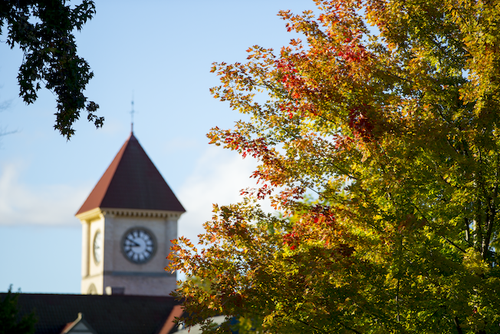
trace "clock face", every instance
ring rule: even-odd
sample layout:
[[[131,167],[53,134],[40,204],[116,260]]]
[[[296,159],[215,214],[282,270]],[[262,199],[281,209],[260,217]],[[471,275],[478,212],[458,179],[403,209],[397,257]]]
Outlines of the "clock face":
[[[93,250],[94,258],[96,263],[100,263],[102,258],[102,248],[103,250],[102,243],[102,234],[100,230],[96,230],[98,231],[95,233],[93,245]]]
[[[140,227],[136,227],[128,230],[125,234],[122,240],[122,249],[123,253],[128,260],[134,263],[140,264],[148,262],[153,256],[156,249],[156,244],[153,233],[148,230],[144,228]]]

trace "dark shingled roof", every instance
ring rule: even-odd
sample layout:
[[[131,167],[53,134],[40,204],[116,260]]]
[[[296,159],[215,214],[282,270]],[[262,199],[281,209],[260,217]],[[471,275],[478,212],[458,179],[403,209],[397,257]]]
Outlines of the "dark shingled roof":
[[[82,312],[85,320],[98,334],[109,334],[113,333],[128,334],[155,334],[159,333],[175,306],[180,304],[173,297],[155,296],[109,295],[79,295],[47,294],[28,294],[20,293],[18,299],[18,305],[19,314],[23,315],[34,311],[38,319],[35,329],[35,334],[59,334],[67,324],[76,320],[79,312]],[[5,298],[6,293],[0,293],[0,301]]]
[[[185,210],[150,159],[133,134],[132,132],[129,137],[120,150],[87,199],[77,213],[78,214],[97,208],[134,209],[156,210],[185,212]]]

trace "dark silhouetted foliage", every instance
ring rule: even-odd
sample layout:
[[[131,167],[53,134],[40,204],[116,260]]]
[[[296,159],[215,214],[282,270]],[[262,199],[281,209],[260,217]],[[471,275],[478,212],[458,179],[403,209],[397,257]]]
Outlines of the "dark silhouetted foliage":
[[[4,299],[0,300],[0,334],[31,334],[35,332],[35,325],[37,321],[35,314],[31,313],[22,317],[22,318],[18,316],[17,302],[18,298],[18,294],[11,292],[12,287],[10,287],[8,293],[6,294]]]
[[[84,0],[80,4],[73,7],[67,5],[65,0],[1,0],[0,5],[0,34],[6,34],[6,43],[12,48],[18,46],[24,53],[23,62],[19,68],[18,79],[20,90],[20,95],[27,104],[33,103],[37,98],[42,83],[57,96],[57,105],[55,129],[68,139],[75,133],[73,124],[80,116],[80,112],[86,109],[88,113],[87,119],[98,127],[103,125],[104,118],[94,114],[99,107],[95,102],[89,101],[83,92],[93,74],[87,61],[77,55],[77,48],[73,33],[74,29],[81,30],[82,26],[96,13],[94,1]]]

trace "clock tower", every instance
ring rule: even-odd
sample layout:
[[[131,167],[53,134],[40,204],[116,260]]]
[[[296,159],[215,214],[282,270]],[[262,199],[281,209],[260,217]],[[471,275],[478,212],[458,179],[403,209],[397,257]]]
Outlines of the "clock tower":
[[[176,288],[176,275],[163,271],[167,263],[166,257],[170,250],[171,240],[177,238],[177,221],[185,210],[139,143],[132,132],[129,137],[76,215],[82,223],[82,273],[81,290],[82,294],[99,294],[122,293],[129,295],[153,295],[166,296]]]

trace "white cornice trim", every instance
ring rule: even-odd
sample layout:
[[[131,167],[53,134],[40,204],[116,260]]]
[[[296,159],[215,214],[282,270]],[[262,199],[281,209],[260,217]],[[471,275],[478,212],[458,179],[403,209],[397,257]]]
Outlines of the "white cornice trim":
[[[134,217],[157,218],[173,218],[177,219],[181,216],[183,212],[173,211],[154,210],[132,209],[110,208],[97,208],[87,211],[75,216],[83,221],[84,220],[90,220],[93,218],[97,218],[103,215],[111,215],[125,217]]]
[[[92,220],[95,218],[102,218],[102,214],[103,214],[100,208],[96,208],[76,215],[76,217],[82,221],[82,223],[88,221]]]
[[[183,212],[170,211],[156,210],[130,209],[129,209],[102,208],[101,210],[104,215],[108,215],[108,214],[117,216],[128,217],[135,217],[156,218],[174,218],[178,219],[181,216]]]

